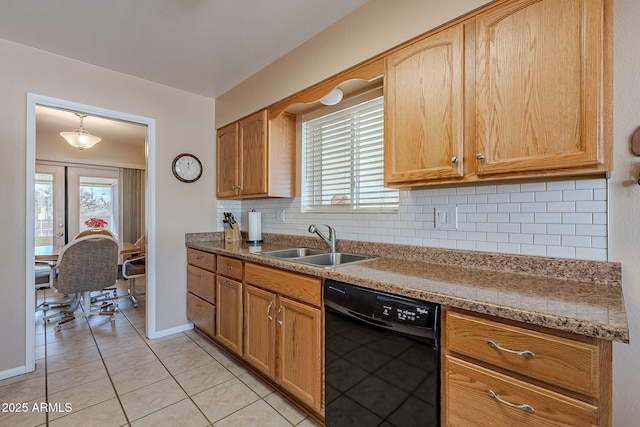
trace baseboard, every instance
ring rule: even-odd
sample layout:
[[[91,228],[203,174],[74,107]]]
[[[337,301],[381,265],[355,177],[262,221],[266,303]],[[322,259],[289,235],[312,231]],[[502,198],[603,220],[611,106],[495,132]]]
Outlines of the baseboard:
[[[20,367],[9,369],[4,371],[0,371],[0,380],[27,373],[28,372],[26,368],[26,366],[20,366]]]
[[[153,340],[181,332],[193,329],[193,323],[189,322],[187,323],[173,328],[157,331],[153,334],[150,334],[149,339]]]

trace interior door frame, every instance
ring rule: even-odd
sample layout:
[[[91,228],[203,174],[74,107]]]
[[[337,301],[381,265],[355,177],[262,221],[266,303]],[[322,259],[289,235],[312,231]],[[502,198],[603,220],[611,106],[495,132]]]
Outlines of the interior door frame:
[[[34,203],[35,170],[36,150],[36,106],[38,105],[75,111],[116,120],[126,121],[147,126],[147,135],[145,149],[146,154],[145,205],[147,245],[146,264],[146,336],[151,339],[157,337],[155,304],[149,304],[148,301],[156,301],[156,212],[155,208],[156,192],[155,180],[156,171],[155,140],[156,128],[154,119],[69,101],[31,93],[27,93],[26,142],[26,263],[26,284],[25,288],[26,296],[26,348],[25,371],[30,372],[35,370],[35,274],[34,255],[35,233],[33,225],[35,220],[33,207]]]

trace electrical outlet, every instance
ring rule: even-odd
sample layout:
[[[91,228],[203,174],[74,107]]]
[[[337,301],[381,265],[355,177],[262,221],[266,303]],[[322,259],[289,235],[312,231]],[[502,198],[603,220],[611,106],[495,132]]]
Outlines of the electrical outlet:
[[[435,224],[435,229],[456,230],[457,228],[457,206],[444,206],[434,208]]]
[[[276,210],[276,218],[275,222],[278,223],[284,223],[285,221],[285,210],[283,209],[279,209],[281,210]]]

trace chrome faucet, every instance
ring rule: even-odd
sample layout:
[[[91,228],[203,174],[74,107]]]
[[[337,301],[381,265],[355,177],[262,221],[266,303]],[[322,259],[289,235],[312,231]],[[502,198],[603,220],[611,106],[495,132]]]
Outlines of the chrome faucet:
[[[329,230],[329,238],[325,237],[313,224],[309,226],[308,230],[310,233],[314,233],[318,235],[330,248],[332,253],[336,253],[336,234],[335,229],[328,225],[324,224]]]

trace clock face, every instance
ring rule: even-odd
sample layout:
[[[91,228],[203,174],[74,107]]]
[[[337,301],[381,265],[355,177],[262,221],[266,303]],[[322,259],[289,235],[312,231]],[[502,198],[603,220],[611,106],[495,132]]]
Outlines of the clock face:
[[[184,182],[193,182],[199,179],[202,174],[202,166],[198,158],[194,155],[185,153],[177,156],[173,161],[172,170],[176,178]]]

